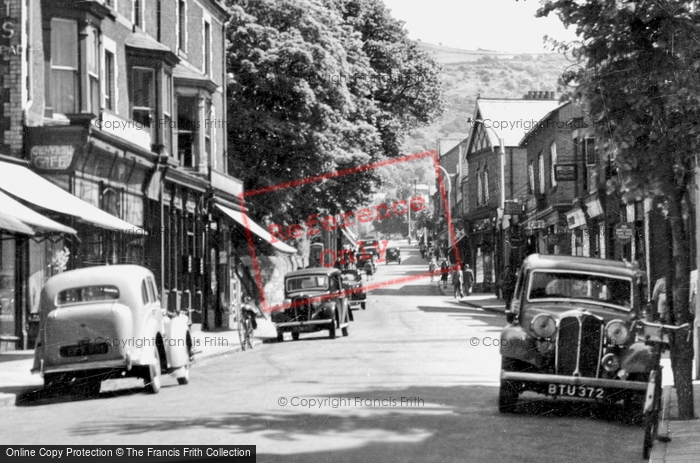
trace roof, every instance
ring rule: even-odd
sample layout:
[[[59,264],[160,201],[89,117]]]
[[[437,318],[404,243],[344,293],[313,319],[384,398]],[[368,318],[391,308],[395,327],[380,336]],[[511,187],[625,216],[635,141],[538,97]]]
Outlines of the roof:
[[[335,268],[317,267],[308,268],[289,272],[285,275],[285,279],[292,276],[317,275],[325,275],[329,276],[335,273],[340,273],[340,269]]]
[[[496,99],[478,98],[476,104],[475,117],[484,121],[487,128],[492,126],[493,130],[487,130],[491,146],[499,146],[498,136],[503,137],[505,146],[517,147],[524,134],[547,114],[559,106],[559,102],[555,100],[507,99]]]
[[[535,134],[540,126],[545,126],[545,122],[563,107],[571,103],[572,102],[568,101],[561,104],[557,106],[557,107],[550,111],[545,115],[525,133],[522,139],[520,140],[519,145],[524,144],[529,138]]]
[[[631,277],[635,275],[636,269],[631,264],[621,261],[588,257],[584,257],[564,255],[552,255],[532,254],[525,259],[523,265],[531,269],[550,269],[579,271],[608,274],[625,277]]]
[[[125,45],[134,48],[165,52],[171,52],[170,48],[155,39],[144,33],[139,31],[135,31],[124,41]]]

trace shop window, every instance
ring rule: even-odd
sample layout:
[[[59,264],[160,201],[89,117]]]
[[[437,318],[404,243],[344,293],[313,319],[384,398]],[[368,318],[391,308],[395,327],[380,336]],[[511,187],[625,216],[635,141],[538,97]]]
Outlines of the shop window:
[[[155,126],[154,119],[156,107],[155,88],[155,70],[150,68],[134,67],[131,70],[131,83],[130,87],[131,91],[130,98],[132,109],[132,119],[150,132],[153,139]]]
[[[195,168],[198,164],[198,129],[200,125],[198,119],[198,107],[196,97],[182,96],[177,97],[177,107],[178,115],[177,132],[178,154],[180,161],[180,165],[183,167]]]

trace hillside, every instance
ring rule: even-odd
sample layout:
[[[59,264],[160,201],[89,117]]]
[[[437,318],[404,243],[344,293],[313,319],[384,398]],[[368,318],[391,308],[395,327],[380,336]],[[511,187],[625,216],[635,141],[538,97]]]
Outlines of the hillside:
[[[419,46],[434,57],[442,66],[442,80],[445,91],[445,111],[441,119],[430,126],[412,131],[404,144],[406,153],[412,153],[435,149],[437,138],[466,138],[468,131],[467,118],[472,116],[477,95],[492,98],[519,98],[531,90],[556,91],[558,87],[558,78],[567,66],[571,65],[561,54],[555,53],[529,54],[516,54],[485,50],[464,50],[419,42]]]

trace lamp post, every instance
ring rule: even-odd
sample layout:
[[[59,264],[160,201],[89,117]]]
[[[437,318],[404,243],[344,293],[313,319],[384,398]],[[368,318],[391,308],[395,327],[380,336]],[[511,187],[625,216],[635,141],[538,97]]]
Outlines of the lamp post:
[[[448,185],[447,194],[447,213],[445,214],[446,218],[447,229],[448,235],[448,249],[451,245],[451,236],[449,230],[450,225],[449,220],[451,217],[451,180],[449,175],[445,168],[439,165],[436,166],[443,172]]]

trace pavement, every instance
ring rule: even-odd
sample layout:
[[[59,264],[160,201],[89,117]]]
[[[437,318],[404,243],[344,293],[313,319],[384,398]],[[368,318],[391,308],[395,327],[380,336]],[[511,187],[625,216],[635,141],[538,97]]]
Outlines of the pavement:
[[[38,374],[32,374],[30,370],[33,365],[34,349],[0,352],[0,408],[15,405],[19,396],[43,389],[43,378]],[[201,324],[193,324],[190,328],[195,348],[195,358],[192,364],[194,366],[208,359],[241,351],[241,346],[237,330],[233,330],[206,332],[201,330]],[[274,325],[268,320],[258,316],[253,346],[258,346],[268,339],[276,338],[276,331]],[[109,390],[114,382],[125,381],[126,380],[109,380],[103,382],[102,391]]]
[[[678,420],[678,407],[676,390],[673,386],[672,374],[665,374],[664,379],[664,411],[658,435],[670,438],[669,442],[656,441],[652,450],[649,461],[653,463],[697,463],[700,459],[700,378],[696,378],[693,382],[696,420]],[[461,304],[474,308],[480,308],[486,311],[504,314],[505,323],[505,301],[496,297],[493,293],[476,293],[460,299]],[[445,296],[454,297],[452,284],[448,281],[447,287],[443,288],[441,283],[435,282],[439,287]],[[671,371],[670,359],[666,358],[661,360],[665,371]],[[640,456],[642,439],[640,435]]]

